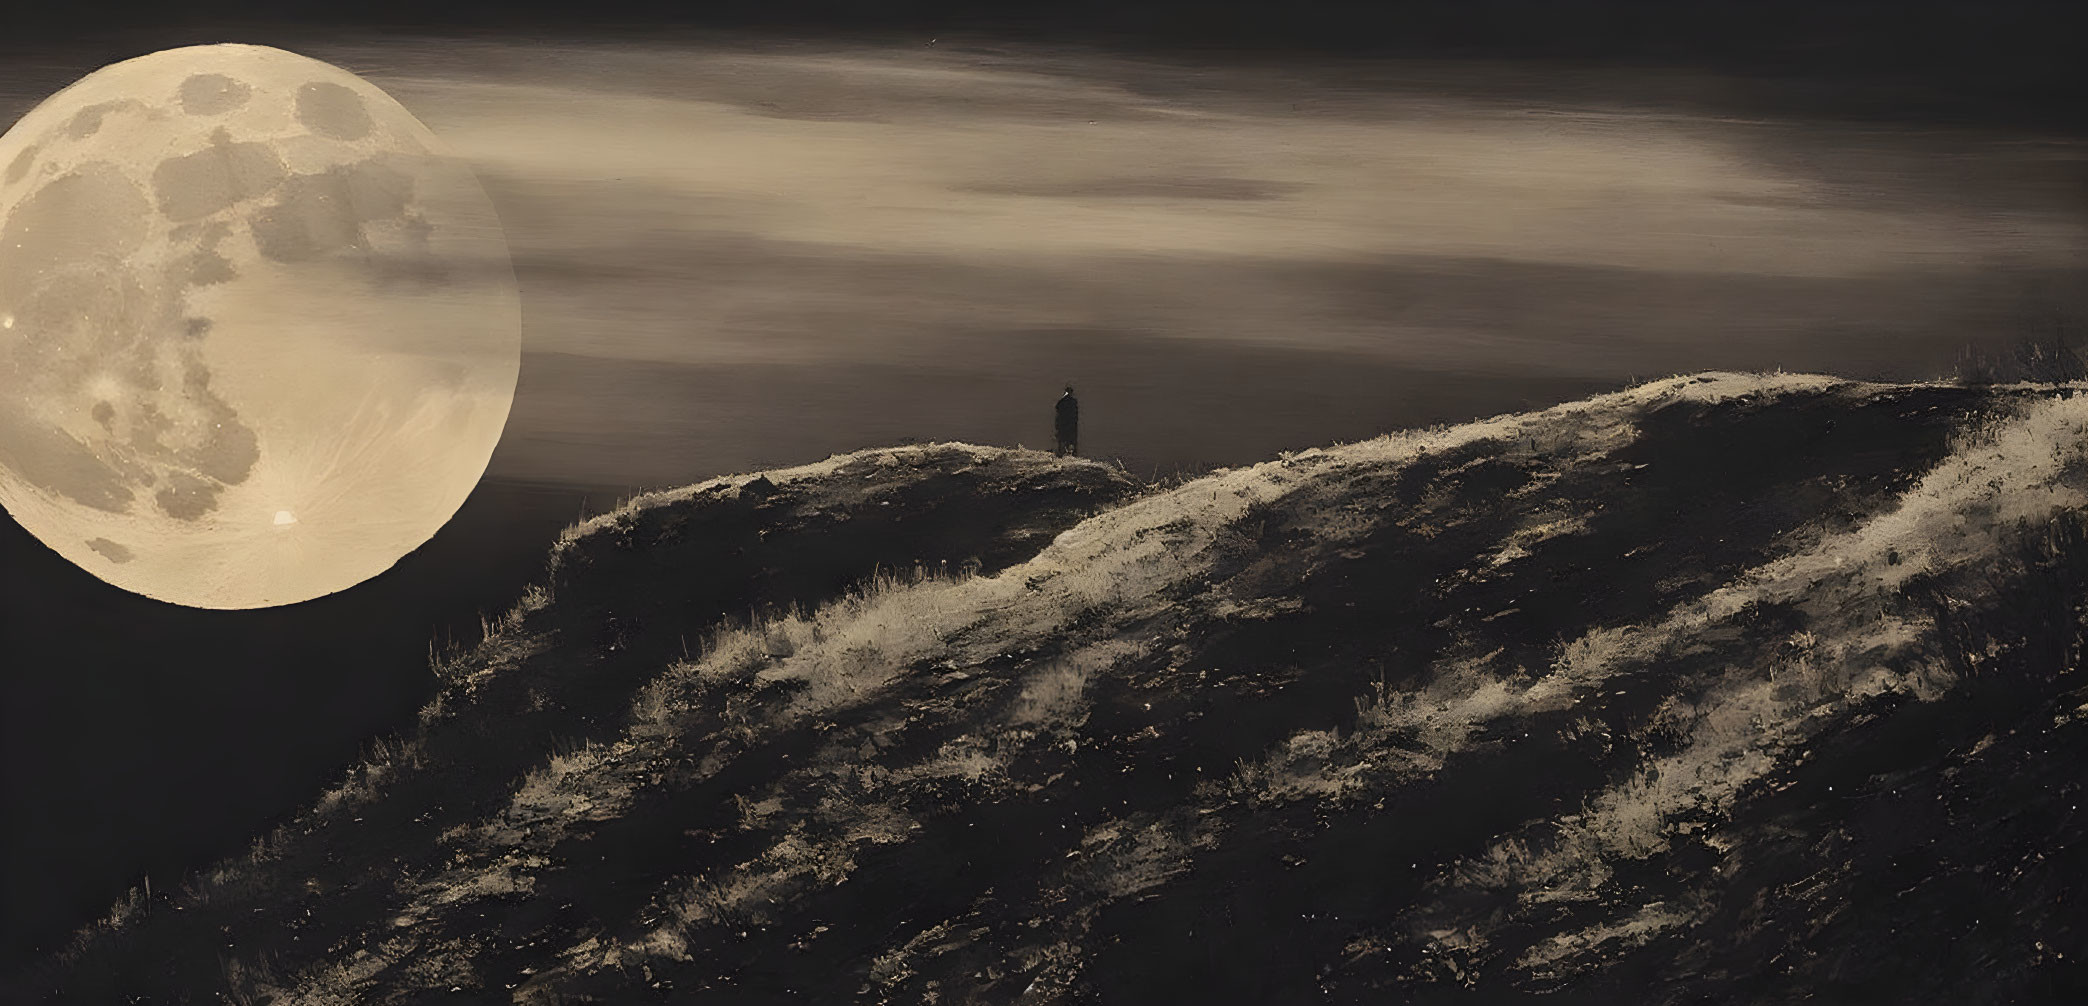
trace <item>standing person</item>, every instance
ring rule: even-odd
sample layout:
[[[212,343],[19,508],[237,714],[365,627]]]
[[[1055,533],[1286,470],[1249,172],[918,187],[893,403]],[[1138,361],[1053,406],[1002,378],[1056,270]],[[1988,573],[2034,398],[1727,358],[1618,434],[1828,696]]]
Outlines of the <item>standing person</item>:
[[[1062,456],[1078,454],[1078,403],[1071,385],[1067,385],[1063,396],[1057,401],[1055,412],[1056,454]]]

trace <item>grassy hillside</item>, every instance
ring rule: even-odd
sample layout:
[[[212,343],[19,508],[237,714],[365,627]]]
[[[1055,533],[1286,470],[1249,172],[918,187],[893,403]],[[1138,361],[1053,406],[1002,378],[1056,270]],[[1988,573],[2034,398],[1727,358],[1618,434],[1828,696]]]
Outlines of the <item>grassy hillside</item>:
[[[475,648],[439,662],[449,686],[406,737],[255,847],[180,891],[132,899],[23,991],[68,1001],[241,1002],[1494,1002],[2063,1001],[2088,991],[2073,899],[2084,875],[2078,772],[2088,746],[2078,658],[2088,583],[2088,399],[2066,389],[1859,385],[1821,378],[1716,374],[1674,379],[1537,413],[1317,450],[1142,493],[1099,464],[953,445],[881,451],[654,496],[574,529],[553,551],[550,578]]]

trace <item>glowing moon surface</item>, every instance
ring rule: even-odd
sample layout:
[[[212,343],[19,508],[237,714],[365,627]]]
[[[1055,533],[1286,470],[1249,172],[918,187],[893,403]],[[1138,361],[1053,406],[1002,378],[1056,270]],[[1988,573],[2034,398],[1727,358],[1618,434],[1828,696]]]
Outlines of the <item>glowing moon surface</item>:
[[[161,52],[100,69],[45,101],[0,138],[0,504],[43,543],[111,584],[165,601],[207,608],[250,608],[297,602],[348,588],[383,571],[428,539],[455,513],[482,474],[508,417],[519,365],[520,315],[512,265],[494,210],[474,176],[409,112],[376,87],[341,69],[276,48],[216,44]]]

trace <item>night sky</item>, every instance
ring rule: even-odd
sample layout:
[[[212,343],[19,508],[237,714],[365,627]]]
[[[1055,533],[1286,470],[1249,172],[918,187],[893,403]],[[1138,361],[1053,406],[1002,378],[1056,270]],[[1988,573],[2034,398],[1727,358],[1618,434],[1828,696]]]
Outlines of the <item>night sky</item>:
[[[587,4],[152,5],[45,9],[0,41],[0,120],[109,61],[198,41],[276,44],[356,71],[398,98],[476,167],[508,230],[525,311],[523,375],[507,433],[480,493],[452,525],[394,572],[339,596],[269,613],[195,613],[122,594],[71,568],[10,523],[0,530],[0,666],[5,666],[6,950],[11,960],[86,921],[147,871],[166,879],[229,852],[339,773],[369,737],[402,726],[426,692],[425,645],[511,603],[559,526],[628,492],[910,439],[1045,445],[1057,387],[1081,389],[1084,449],[1146,475],[1257,461],[1287,449],[1539,406],[1680,371],[1777,368],[1896,380],[1941,377],[1964,347],[2088,331],[2088,95],[2077,52],[2088,30],[2076,5],[1727,3],[717,4],[697,16],[613,0]]]

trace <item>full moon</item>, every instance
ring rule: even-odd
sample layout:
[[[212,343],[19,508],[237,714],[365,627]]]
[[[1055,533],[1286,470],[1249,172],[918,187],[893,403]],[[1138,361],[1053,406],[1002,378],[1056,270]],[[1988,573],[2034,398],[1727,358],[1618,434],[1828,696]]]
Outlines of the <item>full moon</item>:
[[[49,547],[112,585],[175,604],[230,609],[290,604],[346,589],[388,569],[450,520],[482,475],[510,412],[520,360],[520,312],[511,260],[494,209],[472,172],[406,109],[373,85],[342,69],[277,48],[213,44],[165,51],[104,67],[47,99],[0,137],[0,506]]]

